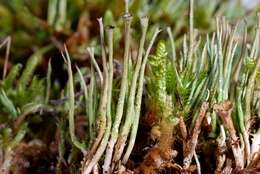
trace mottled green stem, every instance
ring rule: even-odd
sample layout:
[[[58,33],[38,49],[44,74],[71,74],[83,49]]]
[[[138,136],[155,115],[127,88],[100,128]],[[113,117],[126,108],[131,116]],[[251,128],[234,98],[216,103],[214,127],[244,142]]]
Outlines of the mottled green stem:
[[[194,13],[194,0],[190,0],[189,15],[189,46],[188,61],[188,65],[191,65],[192,61],[193,52],[194,46],[194,27],[193,23]]]
[[[112,124],[111,112],[112,102],[112,96],[113,76],[113,27],[109,27],[108,30],[108,35],[109,45],[108,43],[109,49],[109,62],[108,76],[109,77],[105,78],[107,85],[108,83],[107,94],[107,111],[106,109],[107,117],[107,124],[105,132],[102,140],[99,146],[88,165],[84,167],[83,174],[89,174],[97,164],[104,152],[107,146],[108,141]]]
[[[110,165],[113,152],[115,143],[118,137],[118,132],[122,117],[123,116],[124,106],[127,91],[128,79],[128,72],[129,64],[128,66],[129,61],[130,41],[131,39],[130,30],[132,19],[132,18],[129,14],[125,14],[124,18],[125,28],[125,41],[124,56],[123,75],[122,75],[120,91],[117,105],[115,117],[113,125],[110,139],[108,143],[106,154],[105,164],[104,169],[105,167],[104,173],[109,173],[110,171],[109,167]]]
[[[56,14],[57,11],[56,11],[58,0],[49,0],[48,3],[48,13],[47,20],[49,25],[53,26],[55,22]]]
[[[102,78],[104,78],[100,69],[95,59],[94,54],[94,48],[87,48],[88,51],[91,59],[91,61],[97,72],[100,79],[100,81],[101,87],[103,84],[104,79]]]
[[[51,59],[49,59],[48,66],[47,74],[46,83],[46,93],[45,100],[45,104],[48,104],[50,96],[51,90],[51,74],[52,72]]]
[[[102,139],[106,129],[106,125],[107,119],[106,117],[107,113],[107,98],[108,92],[107,94],[108,86],[108,74],[107,67],[105,50],[104,39],[104,29],[103,25],[102,18],[99,18],[98,20],[100,28],[100,36],[102,52],[102,56],[103,72],[104,82],[101,83],[102,88],[102,92],[97,115],[97,120],[98,132],[97,137],[94,142],[88,155],[87,161],[83,164],[85,169],[88,165],[92,158],[92,155],[95,154],[96,151]]]
[[[5,45],[6,45],[5,58],[3,71],[3,75],[2,79],[4,80],[5,77],[7,72],[8,65],[10,52],[11,42],[11,38],[9,35],[0,45],[0,49]]]
[[[64,59],[66,59],[68,68],[68,76],[69,76],[68,80],[69,98],[69,129],[71,140],[74,145],[81,150],[83,154],[86,154],[85,145],[80,143],[77,139],[76,135],[75,134],[75,126],[74,119],[75,101],[74,87],[73,80],[73,75],[70,58],[66,46],[65,48],[65,54]]]
[[[142,18],[141,20],[142,34],[139,47],[137,61],[136,65],[132,79],[129,95],[128,99],[127,104],[126,112],[125,121],[120,132],[119,139],[118,137],[118,142],[123,143],[119,145],[121,146],[115,146],[120,149],[124,149],[125,143],[132,124],[135,112],[134,111],[134,103],[135,99],[137,82],[142,61],[143,53],[143,49],[145,41],[146,34],[148,25],[148,18]],[[120,159],[121,155],[120,152],[121,151],[117,152],[117,155]],[[124,142],[119,141],[124,138]]]
[[[144,74],[146,65],[148,58],[149,55],[156,38],[158,35],[160,31],[157,27],[146,51],[142,62],[140,71],[139,76],[137,91],[135,102],[134,116],[133,121],[133,125],[131,131],[131,133],[127,149],[122,161],[125,164],[127,162],[131,152],[134,146],[136,138],[139,122],[141,107],[142,102],[142,98],[144,83]],[[117,159],[119,159],[119,157],[116,157],[114,161]]]

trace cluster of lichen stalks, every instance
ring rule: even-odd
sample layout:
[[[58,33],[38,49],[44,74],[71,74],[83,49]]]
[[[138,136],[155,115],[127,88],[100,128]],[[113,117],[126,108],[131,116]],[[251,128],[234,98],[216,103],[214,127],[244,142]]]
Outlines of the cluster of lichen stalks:
[[[148,18],[144,17],[141,20],[142,33],[138,52],[135,66],[134,66],[132,71],[129,71],[130,65],[130,42],[131,38],[130,31],[132,17],[127,10],[123,18],[125,25],[125,39],[123,71],[120,86],[120,91],[113,116],[111,110],[112,105],[113,77],[113,27],[109,27],[107,30],[108,40],[108,62],[107,64],[106,48],[104,42],[104,34],[102,20],[99,19],[101,41],[102,53],[102,58],[103,74],[98,66],[94,66],[99,74],[101,85],[101,97],[99,103],[97,114],[97,134],[90,149],[86,154],[82,164],[82,173],[86,174],[90,173],[94,170],[98,170],[97,165],[103,155],[104,155],[103,173],[110,173],[118,169],[117,166],[120,160],[124,165],[128,160],[134,145],[137,132],[140,113],[143,90],[145,66],[152,46],[155,39],[159,32],[157,28],[152,38],[146,51],[144,51],[144,47],[147,29],[148,27]],[[89,52],[95,65],[94,60],[93,50],[89,49]],[[73,128],[70,134],[73,134]],[[72,113],[70,117],[74,117]]]
[[[247,44],[246,27],[242,39],[237,37],[238,22],[233,28],[224,17],[217,19],[217,30],[210,39],[209,35],[203,44],[202,37],[198,35],[198,31],[193,28],[193,1],[190,1],[190,18],[189,47],[185,35],[183,43],[183,51],[177,56],[174,46],[174,42],[170,28],[167,29],[171,43],[172,61],[168,59],[165,44],[160,41],[155,55],[150,58],[148,66],[150,67],[147,77],[148,83],[148,99],[156,108],[157,122],[151,130],[158,142],[147,154],[143,162],[135,172],[144,173],[157,173],[164,166],[170,166],[181,172],[192,172],[192,160],[194,156],[198,173],[201,173],[200,164],[196,151],[198,140],[203,122],[209,126],[211,130],[208,136],[217,137],[216,143],[218,151],[216,155],[216,173],[230,173],[234,171],[249,170],[250,166],[259,161],[259,137],[258,124],[256,129],[252,130],[252,122],[256,107],[254,97],[254,89],[257,71],[260,65],[259,56],[260,17],[259,13],[255,39],[249,48]],[[86,154],[82,164],[82,174],[101,171],[98,166],[100,161],[103,173],[127,172],[124,166],[128,160],[134,145],[138,126],[144,81],[144,72],[149,52],[159,29],[156,30],[146,52],[143,57],[143,50],[148,22],[147,18],[141,18],[142,34],[135,65],[130,65],[133,70],[129,70],[130,32],[131,18],[127,9],[124,16],[125,28],[125,41],[123,71],[120,91],[116,107],[115,115],[111,116],[111,96],[113,80],[113,70],[112,61],[113,57],[112,34],[113,29],[111,27],[107,30],[108,38],[108,64],[106,60],[106,48],[104,42],[103,23],[99,19],[102,51],[103,74],[96,65],[97,72],[99,72],[102,86],[102,92],[97,115],[97,135],[90,149]],[[183,165],[172,162],[178,153],[172,149],[174,143],[173,139],[178,133],[174,131],[178,124],[183,144]],[[89,50],[92,59],[94,62],[93,51]],[[253,139],[250,141],[250,133],[254,132]],[[228,155],[228,150],[232,151],[233,156]],[[186,120],[192,118],[191,122]],[[240,48],[238,43],[242,43]]]
[[[159,42],[155,54],[149,58],[152,47],[160,30],[156,28],[146,50],[145,45],[146,35],[148,28],[148,17],[140,18],[142,32],[136,59],[132,60],[131,47],[131,26],[132,16],[129,14],[127,0],[125,13],[123,19],[125,25],[124,34],[124,45],[123,68],[119,93],[115,93],[113,62],[113,25],[104,29],[102,18],[98,19],[100,32],[102,68],[98,66],[94,56],[94,48],[88,48],[91,61],[91,76],[89,85],[86,84],[83,74],[77,66],[77,68],[86,105],[86,114],[88,118],[88,146],[79,141],[75,133],[75,100],[74,79],[71,62],[67,49],[65,48],[64,60],[67,65],[68,75],[68,108],[69,132],[72,143],[83,153],[84,157],[81,170],[83,174],[104,172],[102,173],[130,173],[126,166],[135,144],[139,122],[144,86],[147,82],[147,94],[146,99],[153,108],[145,107],[154,111],[157,119],[151,130],[151,135],[157,142],[148,152],[139,167],[135,169],[135,173],[158,173],[161,169],[170,168],[175,171],[188,173],[196,171],[201,174],[200,159],[196,152],[198,141],[207,141],[203,138],[199,139],[202,127],[208,128],[204,135],[216,139],[216,173],[231,173],[235,171],[251,171],[259,169],[260,153],[260,134],[256,109],[260,100],[255,91],[255,84],[259,85],[256,79],[260,64],[259,54],[260,36],[260,13],[258,17],[255,38],[252,44],[247,42],[246,26],[244,27],[243,36],[239,38],[237,29],[244,24],[240,22],[233,26],[223,17],[216,19],[217,28],[216,32],[209,35],[204,39],[193,26],[193,0],[190,0],[189,40],[184,34],[183,47],[180,53],[176,53],[174,41],[170,28],[167,28],[170,44],[171,57],[167,52],[167,44],[163,41]],[[5,150],[7,155],[24,136],[26,125],[20,122],[20,130],[11,145]],[[3,90],[0,96],[2,103],[6,103],[5,107],[16,117],[17,113]],[[25,88],[29,80],[28,74],[33,71],[29,67],[21,77],[21,88]],[[174,148],[174,140],[181,136],[182,144],[182,151]],[[178,164],[173,160],[179,154],[183,155],[183,164]],[[10,154],[0,168],[9,168],[8,163],[12,158]],[[3,89],[8,85],[8,79],[13,79],[11,71],[3,83]],[[35,105],[31,110],[37,109],[41,105]],[[147,76],[145,77],[145,68],[147,68]],[[194,159],[195,165],[191,165]],[[47,91],[51,90],[49,85]]]

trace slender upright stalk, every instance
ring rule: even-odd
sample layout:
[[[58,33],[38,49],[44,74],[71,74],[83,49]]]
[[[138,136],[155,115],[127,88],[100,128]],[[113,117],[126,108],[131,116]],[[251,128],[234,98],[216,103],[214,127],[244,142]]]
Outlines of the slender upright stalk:
[[[59,0],[57,6],[58,4],[58,9],[57,20],[55,24],[56,24],[55,27],[58,31],[64,30],[67,18],[67,2],[68,4],[67,0]]]
[[[49,0],[48,3],[48,13],[47,20],[49,25],[53,26],[53,25],[55,22],[57,10],[56,10],[58,2],[58,0]]]
[[[174,41],[172,32],[170,27],[167,27],[167,33],[168,33],[171,45],[172,57],[174,63],[176,60],[176,50]]]
[[[190,1],[189,18],[189,46],[188,61],[188,65],[191,65],[192,61],[193,52],[194,42],[194,27],[193,23],[194,17],[194,0],[190,0],[189,3]]]
[[[180,78],[179,73],[178,73],[176,65],[177,65],[176,58],[176,52],[175,45],[173,37],[171,30],[171,28],[169,27],[167,27],[167,32],[169,36],[171,45],[172,53],[172,60],[173,68],[177,78],[178,83],[181,84],[182,87],[181,79]]]
[[[260,67],[260,58],[258,58],[256,64],[256,66],[254,70],[250,76],[248,80],[248,86],[246,90],[245,105],[246,106],[245,109],[245,121],[246,131],[250,131],[249,130],[251,126],[251,120],[250,122],[251,116],[251,105],[254,94],[255,84],[256,77],[257,71]]]
[[[111,26],[108,30],[108,36],[109,54],[109,79],[108,102],[109,105],[107,111],[109,118],[110,123],[108,124],[112,125],[111,119],[112,115],[111,113],[112,97],[113,78],[113,32],[112,34],[113,27]],[[103,173],[108,173],[109,171],[109,165],[110,165],[109,161],[106,160],[108,159],[107,156],[109,155],[106,155],[105,158],[104,165],[102,166],[103,168]],[[106,154],[107,154],[109,148],[109,144],[108,142],[107,149]],[[111,125],[110,128],[111,130]]]
[[[238,60],[237,65],[235,65],[234,75],[233,80],[237,83],[239,78],[240,72],[243,62],[243,57],[247,56],[246,46],[247,42],[247,27],[245,23],[244,30],[242,45],[241,52],[239,59],[239,62]]]
[[[125,164],[127,161],[133,148],[136,138],[139,122],[140,113],[141,109],[142,98],[144,82],[144,74],[146,65],[148,58],[149,55],[155,40],[158,35],[160,31],[157,27],[146,51],[142,62],[140,71],[139,76],[137,92],[135,100],[134,116],[133,121],[131,133],[127,149],[126,148],[126,152],[123,158],[123,163]],[[114,156],[113,162],[117,161],[120,157],[123,149],[121,148],[122,149],[120,153],[116,153],[114,154],[117,155],[119,156]],[[119,148],[118,150],[120,150]]]
[[[97,72],[100,79],[100,83],[102,87],[104,79],[104,78],[100,69],[95,59],[94,54],[94,48],[87,48],[87,50],[90,56],[92,64],[93,64]]]
[[[132,123],[134,116],[135,112],[134,111],[134,103],[136,92],[137,81],[139,73],[141,66],[143,53],[143,49],[145,41],[146,34],[148,26],[148,18],[142,18],[141,20],[142,34],[139,47],[137,61],[136,65],[132,79],[129,95],[128,100],[126,111],[126,114],[125,121],[119,136],[118,143],[123,137],[124,141],[122,143],[120,148],[124,149],[122,148],[125,146],[125,142],[127,138],[127,136],[130,130],[130,127]],[[111,155],[110,162],[112,157]]]
[[[89,99],[88,108],[89,122],[89,126],[90,140],[89,145],[91,145],[93,143],[95,134],[94,128],[95,124],[95,101],[96,103],[95,97],[96,97],[94,93],[95,93],[96,79],[95,77],[93,64],[91,61],[91,75],[89,91]]]
[[[75,105],[75,97],[74,90],[73,79],[73,75],[72,70],[71,63],[67,48],[65,46],[65,56],[62,54],[64,58],[65,59],[66,59],[68,67],[68,73],[69,79],[68,79],[69,97],[69,130],[71,139],[73,144],[82,151],[83,154],[86,154],[86,150],[85,149],[84,144],[82,144],[78,141],[74,131],[75,131],[74,115]]]
[[[128,15],[129,13],[129,0],[124,0],[125,4],[125,15]]]
[[[224,88],[223,90],[224,86],[224,64],[222,48],[222,41],[221,36],[222,38],[222,32],[220,27],[218,26],[220,25],[219,22],[219,18],[217,18],[217,43],[216,56],[218,59],[219,76],[218,85],[218,102],[222,102],[224,99]]]
[[[108,121],[111,126],[112,122],[112,114],[111,110],[112,104],[112,99],[113,83],[113,72],[114,74],[113,65],[113,32],[114,28],[113,26],[109,26],[108,30],[107,28],[108,36],[108,41],[109,53],[109,57],[108,68],[109,66],[108,73],[108,81],[109,79],[108,86],[108,104],[107,109]]]
[[[97,149],[102,139],[106,129],[107,116],[106,118],[107,112],[107,102],[108,92],[107,94],[108,86],[108,72],[107,68],[106,57],[104,41],[104,29],[103,25],[102,18],[99,18],[98,20],[100,28],[100,36],[102,51],[102,55],[103,73],[104,81],[101,85],[102,87],[102,91],[101,98],[99,104],[97,119],[98,132],[96,140],[94,142],[88,155],[87,161],[84,164],[85,168],[91,160],[93,155]]]
[[[124,109],[124,105],[127,91],[128,79],[128,66],[129,60],[130,42],[131,38],[130,37],[130,30],[132,19],[132,17],[128,15],[124,15],[125,29],[125,39],[124,58],[123,73],[122,77],[120,90],[116,111],[115,119],[113,125],[110,139],[107,148],[104,166],[104,173],[109,173],[110,171],[109,167],[111,162],[113,152],[115,143],[117,142],[119,128],[123,114]]]
[[[251,160],[253,156],[253,153],[251,153],[249,138],[249,133],[251,126],[251,107],[252,101],[254,97],[255,82],[257,71],[260,67],[260,58],[258,58],[255,69],[254,70],[250,76],[248,80],[248,86],[246,90],[245,103],[245,110],[244,121],[244,125],[245,129],[242,132],[243,137],[245,144],[246,157],[247,161],[247,165],[249,165]]]
[[[194,157],[196,162],[197,168],[197,170],[198,174],[201,174],[201,167],[198,156],[197,155],[195,151],[194,152]]]
[[[51,59],[49,59],[48,66],[47,74],[46,83],[46,91],[45,104],[48,104],[50,96],[51,88],[51,74],[52,72]]]
[[[100,29],[100,37],[101,47],[102,59],[103,73],[106,79],[108,75],[108,71],[106,63],[107,63],[106,58],[105,44],[104,33],[104,29],[103,20],[102,18],[98,18],[98,21]]]
[[[107,124],[105,132],[102,140],[100,144],[88,165],[85,166],[83,172],[83,174],[89,174],[97,164],[104,152],[107,146],[108,141],[112,124],[111,110],[112,100],[112,96],[113,76],[113,27],[109,27],[108,29],[109,51],[109,61],[108,78],[106,78],[106,83],[108,84],[107,93],[107,108],[106,112],[107,116]]]
[[[256,29],[255,40],[254,40],[250,55],[250,58],[256,58],[258,54],[259,50],[259,44],[260,40],[259,42],[260,32],[260,13],[257,13],[257,25]]]
[[[87,106],[88,101],[87,101],[89,97],[88,92],[87,86],[83,76],[79,68],[78,67],[77,65],[76,68],[78,72],[80,78],[80,82],[84,95],[85,100],[85,104],[86,114],[88,113],[88,106],[87,108],[88,104]],[[89,132],[90,136],[92,133],[93,132]],[[87,116],[90,117],[90,115]],[[90,124],[89,125],[90,127]]]
[[[0,49],[5,45],[6,45],[5,60],[4,62],[3,75],[2,79],[4,79],[6,75],[8,66],[10,51],[11,42],[11,38],[9,35],[0,45]]]
[[[229,41],[227,47],[227,51],[226,56],[224,61],[223,70],[223,75],[225,79],[223,89],[223,96],[225,100],[227,100],[229,96],[229,90],[231,78],[232,68],[233,63],[234,55],[235,52],[237,47],[237,43],[234,42],[235,32],[236,32],[237,24],[236,24],[235,28],[232,30],[231,35],[229,38]]]

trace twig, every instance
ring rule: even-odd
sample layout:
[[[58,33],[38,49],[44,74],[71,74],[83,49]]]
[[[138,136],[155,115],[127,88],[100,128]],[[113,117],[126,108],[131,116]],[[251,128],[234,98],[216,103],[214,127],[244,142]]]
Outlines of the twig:
[[[191,164],[192,158],[194,154],[198,139],[199,134],[201,129],[201,125],[203,120],[206,115],[209,105],[209,103],[207,102],[203,102],[201,108],[200,107],[200,112],[197,119],[195,123],[195,125],[193,129],[191,138],[187,143],[187,148],[189,149],[185,149],[186,152],[184,153],[183,168],[185,170],[187,170]]]
[[[243,157],[241,149],[238,142],[238,138],[236,134],[236,130],[235,130],[231,116],[232,110],[232,103],[229,101],[225,101],[219,104],[215,104],[213,107],[214,110],[217,114],[222,119],[224,126],[228,131],[231,138],[231,142],[230,142],[233,153],[235,159],[236,167],[239,169],[243,169],[244,165],[244,157]]]
[[[95,165],[93,169],[93,174],[99,174],[99,170],[98,165]]]
[[[186,143],[188,135],[186,125],[184,121],[183,115],[178,114],[180,115],[179,118],[179,126],[182,137],[183,150],[183,154],[187,148],[187,143]]]
[[[220,134],[218,138],[217,139],[217,150],[216,154],[217,158],[217,164],[216,171],[215,173],[217,174],[221,172],[226,160],[226,154],[223,152],[225,152],[227,147],[226,146],[226,136],[225,131],[223,125],[220,125]]]
[[[197,170],[198,174],[201,174],[201,167],[198,157],[196,153],[196,151],[194,151],[194,156],[197,167]]]
[[[226,162],[226,166],[225,167],[221,172],[221,174],[231,174],[232,172],[232,160],[231,159],[227,159]]]
[[[179,125],[181,133],[183,140],[187,140],[188,135],[186,126],[184,121],[183,116],[180,116]]]

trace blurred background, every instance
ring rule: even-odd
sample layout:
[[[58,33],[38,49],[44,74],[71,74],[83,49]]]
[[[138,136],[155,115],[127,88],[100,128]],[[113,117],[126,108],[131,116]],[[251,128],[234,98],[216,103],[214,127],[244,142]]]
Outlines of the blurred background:
[[[47,72],[48,59],[52,58],[51,65],[52,63],[54,78],[63,86],[66,82],[67,74],[63,67],[63,60],[60,53],[65,43],[72,58],[79,66],[84,66],[89,65],[89,56],[86,52],[86,47],[91,46],[95,47],[95,52],[98,63],[100,52],[98,33],[99,33],[97,18],[102,16],[105,25],[115,25],[115,36],[114,40],[115,44],[115,59],[121,60],[123,49],[118,49],[123,47],[122,22],[121,17],[124,10],[124,1],[122,0],[55,0],[0,0],[0,43],[5,43],[0,46],[0,68],[3,69],[5,63],[6,51],[6,39],[9,38],[11,43],[9,59],[6,65],[8,71],[14,64],[19,63],[25,64],[30,56],[36,53],[41,55],[36,71],[37,76],[44,77]],[[188,0],[129,0],[130,11],[134,17],[132,28],[134,32],[132,48],[134,55],[138,45],[136,44],[141,32],[138,32],[140,29],[138,17],[145,16],[149,16],[150,22],[150,27],[147,38],[150,39],[154,28],[159,27],[164,29],[168,26],[172,28],[173,33],[176,44],[176,49],[180,48],[183,38],[188,29]],[[215,30],[215,17],[224,15],[228,19],[232,19],[231,23],[245,20],[249,33],[255,31],[254,25],[256,20],[256,13],[260,8],[259,4],[260,0],[196,0],[195,7],[194,26],[200,30],[201,34],[206,34]],[[168,37],[165,31],[159,36],[162,37]],[[1,76],[4,71],[0,71]]]
[[[83,61],[87,59],[86,50],[86,46],[97,46],[98,41],[96,36],[98,35],[98,28],[96,18],[103,16],[105,25],[116,25],[115,43],[122,39],[122,34],[120,28],[122,25],[121,15],[123,14],[124,6],[123,0],[64,0],[0,0],[0,42],[10,35],[11,39],[11,61],[9,67],[11,66],[11,62],[23,62],[34,52],[40,48],[52,45],[57,48],[62,49],[64,43],[66,43],[73,58],[78,61]],[[135,15],[133,29],[139,30],[138,17],[146,15],[150,17],[150,27],[160,26],[162,28],[168,26],[172,27],[174,36],[176,40],[177,45],[183,37],[183,35],[187,30],[187,12],[188,1],[178,0],[130,0],[130,12]],[[260,0],[197,0],[195,10],[195,27],[201,29],[202,32],[211,32],[214,28],[214,17],[224,15],[233,21],[245,19],[248,26],[249,32],[254,31],[253,24],[255,20],[255,14],[259,7]],[[3,67],[3,48],[1,56],[0,66]],[[55,51],[47,55],[47,57],[55,57]],[[45,52],[51,52],[50,50]],[[120,51],[116,54],[120,54]]]

